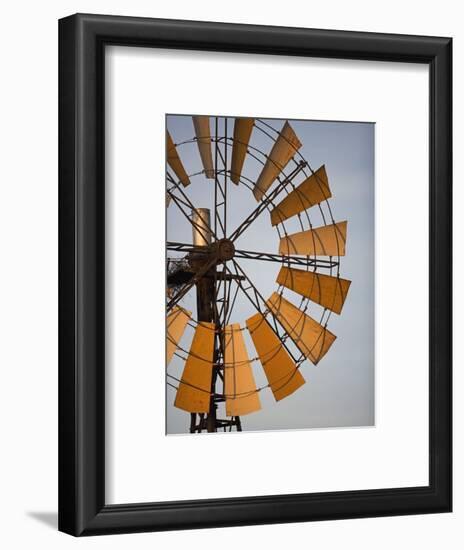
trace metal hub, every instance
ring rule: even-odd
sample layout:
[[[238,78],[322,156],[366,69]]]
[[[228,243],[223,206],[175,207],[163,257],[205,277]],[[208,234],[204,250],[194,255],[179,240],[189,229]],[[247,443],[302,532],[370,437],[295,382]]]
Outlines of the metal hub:
[[[215,244],[218,261],[222,261],[224,262],[233,259],[235,252],[235,247],[232,241],[228,239],[224,238],[216,242]]]

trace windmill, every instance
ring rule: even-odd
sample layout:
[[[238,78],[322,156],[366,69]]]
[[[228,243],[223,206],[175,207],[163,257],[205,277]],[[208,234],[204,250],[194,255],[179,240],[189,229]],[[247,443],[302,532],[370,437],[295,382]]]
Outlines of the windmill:
[[[306,383],[300,368],[307,359],[317,366],[337,337],[327,328],[331,315],[341,313],[351,282],[340,276],[340,260],[345,254],[347,222],[334,220],[330,200],[332,196],[325,165],[314,170],[300,152],[302,144],[289,121],[281,122],[280,128],[264,119],[192,116],[192,138],[175,142],[168,129],[166,133],[166,174],[167,208],[175,208],[193,229],[191,242],[167,242],[167,384],[175,390],[174,406],[190,413],[190,433],[242,430],[242,417],[261,409],[260,392],[270,390],[277,402],[287,397]],[[262,216],[268,216],[269,229],[277,231],[278,251],[253,251],[237,246],[237,241]],[[277,263],[280,267],[275,283],[275,291],[265,296],[241,264],[241,260]],[[236,227],[229,229],[228,208],[230,192],[239,185],[249,190],[250,211]],[[207,186],[214,198],[213,208],[194,204],[187,191],[194,184]],[[201,162],[201,170],[189,174],[182,160],[182,149],[193,145]],[[253,315],[238,322],[230,321],[239,294],[254,310]],[[175,355],[185,361],[182,374],[179,379],[169,373],[169,364]],[[182,306],[182,301],[191,290],[196,292],[196,313]],[[267,384],[257,387],[254,374],[257,362],[263,368]],[[189,347],[180,342],[188,325],[194,331]],[[246,348],[245,333],[249,335],[253,349]],[[219,404],[226,405],[223,419],[218,413]],[[259,169],[247,172],[247,160]],[[258,136],[265,137],[269,145],[265,150]],[[317,316],[309,310],[311,304],[318,308]]]

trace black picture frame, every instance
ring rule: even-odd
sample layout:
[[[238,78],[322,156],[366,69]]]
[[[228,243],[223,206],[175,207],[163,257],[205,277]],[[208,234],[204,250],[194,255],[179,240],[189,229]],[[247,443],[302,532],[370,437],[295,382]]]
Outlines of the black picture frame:
[[[451,299],[452,103],[452,39],[445,38],[185,21],[78,14],[59,20],[59,530],[76,536],[130,532],[211,527],[443,512],[451,511],[452,482],[451,423]],[[417,487],[186,501],[105,505],[105,316],[104,115],[104,47],[109,44],[177,49],[421,63],[429,65],[430,81],[430,185],[429,297],[430,302],[429,357],[429,485]]]

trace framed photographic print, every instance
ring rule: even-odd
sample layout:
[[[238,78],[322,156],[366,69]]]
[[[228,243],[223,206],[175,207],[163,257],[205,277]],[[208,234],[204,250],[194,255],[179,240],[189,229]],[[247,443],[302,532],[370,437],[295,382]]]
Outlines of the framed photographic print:
[[[451,39],[78,14],[60,20],[60,152],[60,352],[59,529],[76,536],[85,535],[451,511]]]
[[[374,425],[374,123],[272,120],[250,117],[167,115],[167,211],[166,215],[167,263],[167,433],[193,433]],[[303,372],[308,361],[317,366],[337,339],[329,328],[332,314],[340,316],[343,308],[350,318],[343,318],[346,346],[336,346],[331,354],[331,369],[324,372],[328,377],[306,384]],[[328,177],[342,182],[339,210],[354,220],[356,242],[346,255],[348,222],[334,220],[336,206],[330,204],[338,195]],[[344,309],[352,281],[344,278],[343,261],[350,258],[350,277],[355,279],[353,307]],[[187,419],[175,409],[191,413]],[[310,163],[304,155],[314,155]]]

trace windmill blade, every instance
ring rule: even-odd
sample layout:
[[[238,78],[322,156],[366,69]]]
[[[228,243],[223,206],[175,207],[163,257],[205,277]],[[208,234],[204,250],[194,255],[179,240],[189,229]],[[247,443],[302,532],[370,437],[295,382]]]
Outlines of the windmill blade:
[[[247,327],[252,339],[265,373],[267,379],[276,401],[280,400],[291,394],[304,384],[305,380],[279,339],[265,318],[260,312],[246,320]]]
[[[175,351],[178,347],[179,342],[185,330],[187,324],[191,317],[192,313],[176,305],[167,317],[167,340],[166,357],[167,365],[169,364]]]
[[[323,165],[313,174],[306,179],[296,188],[287,195],[271,212],[271,223],[274,226],[299,213],[315,205],[319,204],[332,196],[329,186],[325,166]]]
[[[282,267],[277,278],[277,282],[285,287],[338,314],[340,314],[346,298],[351,282],[351,281],[337,277],[327,275],[314,272],[310,272],[292,268]]]
[[[254,118],[236,118],[234,125],[234,137],[232,153],[231,170],[231,180],[238,185],[239,183],[242,170],[247,151],[247,148],[254,125]]]
[[[281,238],[279,246],[279,253],[285,255],[297,254],[302,255],[344,256],[346,239],[347,222],[343,221],[335,224],[328,225],[305,231],[300,232]]]
[[[326,353],[337,337],[308,315],[299,310],[298,308],[284,298],[279,294],[275,292],[266,302],[266,304],[293,341],[306,358],[317,364]]]
[[[210,124],[208,116],[192,116],[198,146],[201,159],[205,172],[206,178],[210,179],[214,178],[213,160],[212,158],[211,143]]]
[[[178,408],[194,413],[207,413],[210,408],[210,397],[212,377],[213,359],[215,332],[215,327],[214,323],[202,322],[197,325],[190,350],[177,391],[174,405]]]
[[[295,154],[302,145],[291,126],[287,120],[279,136],[275,142],[257,181],[253,190],[253,194],[258,202],[262,197]]]
[[[189,178],[181,161],[174,143],[169,132],[166,130],[166,148],[167,162],[178,178],[185,187],[191,183]]]
[[[239,323],[231,325],[226,325],[224,331],[224,338],[225,342],[224,349],[225,370],[224,381],[224,392],[226,395],[226,416],[242,416],[256,411],[261,409],[260,399],[256,389],[256,385]]]

